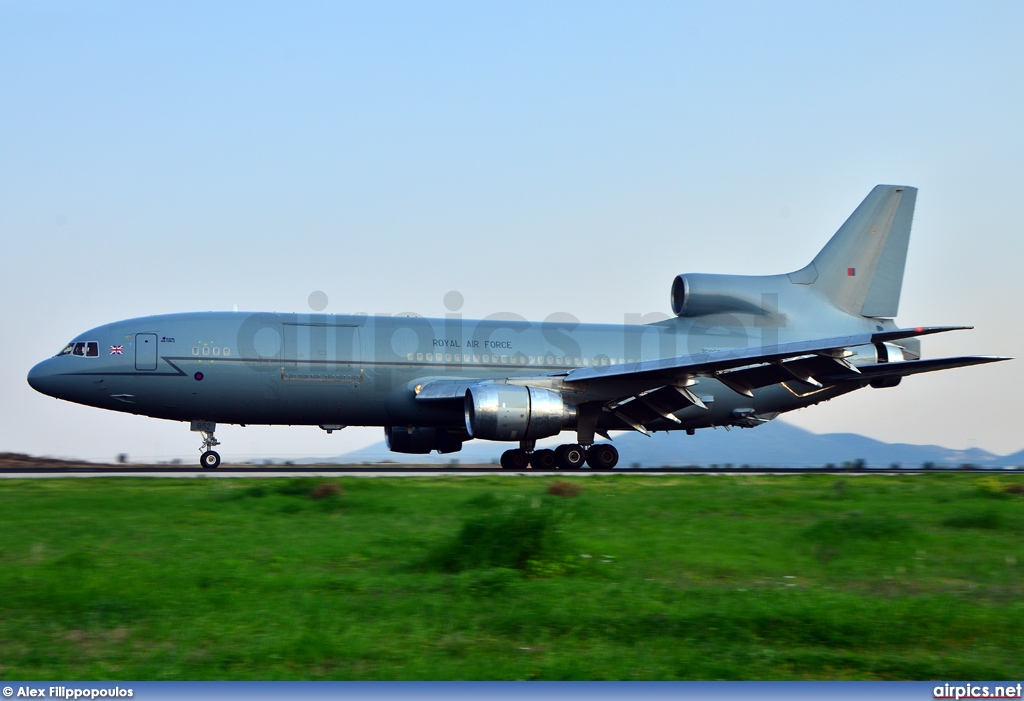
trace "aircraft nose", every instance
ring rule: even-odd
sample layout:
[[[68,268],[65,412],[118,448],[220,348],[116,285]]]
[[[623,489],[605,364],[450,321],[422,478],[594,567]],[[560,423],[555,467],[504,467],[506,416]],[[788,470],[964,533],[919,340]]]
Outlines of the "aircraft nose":
[[[27,378],[28,383],[32,388],[41,393],[51,396],[57,396],[56,389],[55,373],[52,370],[52,366],[48,359],[35,365],[29,372]]]

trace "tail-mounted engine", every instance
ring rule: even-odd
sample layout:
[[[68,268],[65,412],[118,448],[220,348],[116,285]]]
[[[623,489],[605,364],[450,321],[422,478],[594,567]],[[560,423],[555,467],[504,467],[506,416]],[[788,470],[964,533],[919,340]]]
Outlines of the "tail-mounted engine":
[[[482,384],[468,388],[465,397],[465,414],[466,428],[470,437],[498,441],[533,440],[556,435],[575,420],[575,407],[565,404],[560,393],[548,389],[513,385]]]
[[[751,276],[690,273],[679,275],[674,279],[671,290],[671,304],[674,315],[681,317],[695,317],[720,313],[761,314],[769,313],[775,310],[766,308],[767,294],[774,294],[775,301],[773,306],[777,305],[778,293],[793,286],[785,276]]]

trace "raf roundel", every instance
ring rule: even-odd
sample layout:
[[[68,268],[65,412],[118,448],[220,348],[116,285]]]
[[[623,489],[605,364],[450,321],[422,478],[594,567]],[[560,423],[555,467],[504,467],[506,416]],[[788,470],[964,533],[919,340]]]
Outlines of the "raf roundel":
[[[202,381],[204,378],[204,374],[201,372],[196,372],[194,375],[194,379],[197,381]]]

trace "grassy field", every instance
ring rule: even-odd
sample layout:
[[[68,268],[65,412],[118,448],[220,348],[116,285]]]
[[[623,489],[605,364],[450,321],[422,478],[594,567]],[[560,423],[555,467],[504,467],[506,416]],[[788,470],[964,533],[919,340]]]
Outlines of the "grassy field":
[[[1017,475],[805,476],[643,476],[616,474],[581,477],[479,477],[342,479],[52,479],[0,480],[0,676],[7,679],[550,679],[1019,679],[1024,677],[1024,537],[1024,477]]]

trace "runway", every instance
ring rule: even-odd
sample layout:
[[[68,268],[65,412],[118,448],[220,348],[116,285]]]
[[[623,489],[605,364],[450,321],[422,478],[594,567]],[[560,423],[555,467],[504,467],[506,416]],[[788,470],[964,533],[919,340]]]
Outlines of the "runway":
[[[267,478],[328,477],[439,477],[518,476],[562,476],[569,477],[624,475],[635,477],[673,475],[790,475],[813,474],[874,475],[916,475],[940,472],[1002,473],[1015,471],[996,468],[961,467],[937,467],[929,469],[815,468],[741,467],[712,469],[693,466],[649,468],[622,468],[609,471],[580,470],[505,470],[495,465],[433,466],[390,464],[358,465],[269,466],[244,464],[224,465],[217,469],[175,465],[116,465],[79,463],[57,464],[34,459],[27,464],[0,463],[0,479],[33,478],[145,477],[154,478]]]

